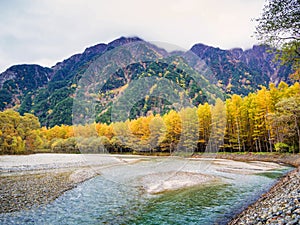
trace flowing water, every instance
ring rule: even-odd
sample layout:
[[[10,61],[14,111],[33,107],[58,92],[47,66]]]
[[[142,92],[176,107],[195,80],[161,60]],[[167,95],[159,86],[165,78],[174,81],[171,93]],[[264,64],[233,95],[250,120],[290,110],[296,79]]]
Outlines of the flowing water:
[[[129,224],[226,224],[232,217],[258,198],[261,194],[269,189],[279,176],[287,172],[291,168],[273,163],[265,163],[259,162],[245,163],[226,160],[185,160],[177,158],[153,158],[142,158],[136,163],[114,165],[100,169],[101,175],[89,180],[66,192],[50,204],[25,211],[4,214],[0,215],[0,224],[7,224]],[[148,184],[142,178],[148,175],[157,174],[150,183],[163,181],[167,178],[163,177],[159,181],[159,175],[165,172],[174,173],[179,171],[200,173],[217,178],[205,183],[183,188],[178,190],[166,191],[156,194],[150,194],[144,189]]]

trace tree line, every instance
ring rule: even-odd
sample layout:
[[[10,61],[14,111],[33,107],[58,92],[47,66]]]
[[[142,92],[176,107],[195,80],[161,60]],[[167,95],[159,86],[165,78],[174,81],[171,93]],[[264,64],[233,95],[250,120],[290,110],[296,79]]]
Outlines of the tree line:
[[[251,93],[247,96],[243,97],[234,94],[223,102],[219,98],[213,106],[205,103],[193,108],[185,108],[177,112],[173,110],[164,115],[151,115],[121,122],[116,122],[109,124],[99,123],[71,126],[67,125],[55,126],[51,128],[41,127],[37,117],[31,114],[26,113],[22,115],[12,109],[0,112],[0,154],[25,154],[37,152],[80,153],[152,153],[195,152],[214,152],[218,151],[231,152],[282,152],[299,153],[300,145],[300,84],[296,83],[290,86],[282,81],[277,88],[274,84],[270,84],[269,88],[263,87],[255,93]]]

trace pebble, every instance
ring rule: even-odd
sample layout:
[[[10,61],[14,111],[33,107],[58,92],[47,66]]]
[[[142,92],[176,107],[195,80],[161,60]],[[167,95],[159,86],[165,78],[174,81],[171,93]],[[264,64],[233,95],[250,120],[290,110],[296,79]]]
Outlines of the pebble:
[[[241,224],[269,224],[280,225],[278,224],[287,225],[300,225],[300,167],[290,173],[279,181],[265,196],[249,207],[239,215],[230,222],[229,221],[228,225]]]
[[[11,175],[4,176],[0,176],[0,213],[8,213],[16,211],[29,209],[33,207],[38,206],[42,204],[46,204],[52,201],[62,194],[65,191],[75,187],[76,183],[69,179],[71,173],[73,172],[67,171],[69,172],[63,171],[65,172],[52,172],[33,174]]]

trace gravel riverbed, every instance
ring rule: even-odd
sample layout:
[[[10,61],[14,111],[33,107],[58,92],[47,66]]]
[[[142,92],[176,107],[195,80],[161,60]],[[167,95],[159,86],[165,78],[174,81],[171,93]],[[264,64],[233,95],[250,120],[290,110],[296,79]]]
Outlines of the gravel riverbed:
[[[35,205],[46,204],[53,200],[65,191],[69,189],[75,187],[73,183],[69,181],[69,177],[72,172],[51,172],[47,173],[29,174],[24,175],[20,175],[0,176],[0,213],[4,213],[16,211],[23,209],[28,209]]]
[[[58,197],[64,192],[75,187],[79,183],[91,178],[96,175],[94,172],[89,169],[69,169],[71,168],[63,170],[55,170],[41,171],[22,173],[17,173],[6,175],[1,174],[0,179],[0,213],[5,213],[28,209],[49,203]]]
[[[298,168],[289,173],[284,177],[274,186],[256,202],[250,206],[230,222],[229,225],[241,224],[254,225],[268,224],[277,225],[285,224],[288,225],[296,225],[300,224],[300,168]]]
[[[261,196],[261,198],[253,204],[249,206],[242,212],[231,220],[228,224],[231,225],[239,225],[245,224],[250,225],[271,224],[276,225],[285,224],[290,225],[295,224],[300,224],[300,154],[253,154],[249,153],[247,154],[220,154],[216,155],[216,158],[224,159],[228,159],[240,161],[263,161],[281,163],[289,164],[295,167],[295,169],[279,180],[268,192]]]

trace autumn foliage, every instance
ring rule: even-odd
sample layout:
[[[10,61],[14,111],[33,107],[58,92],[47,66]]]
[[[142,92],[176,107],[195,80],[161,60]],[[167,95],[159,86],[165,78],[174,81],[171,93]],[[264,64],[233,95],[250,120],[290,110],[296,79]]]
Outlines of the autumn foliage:
[[[268,89],[263,87],[257,92],[244,97],[233,95],[224,102],[218,99],[213,106],[206,103],[193,108],[185,108],[178,112],[172,110],[162,116],[157,114],[126,121],[107,124],[98,123],[74,126],[63,125],[50,128],[41,127],[37,117],[26,113],[22,115],[12,110],[0,111],[0,154],[25,154],[37,152],[90,153],[122,153],[126,152],[133,153],[172,153],[176,151],[192,152],[214,152],[218,151],[237,152],[284,152],[299,153],[300,125],[300,84],[296,82],[293,86],[289,86],[282,81],[277,87],[272,83]]]

